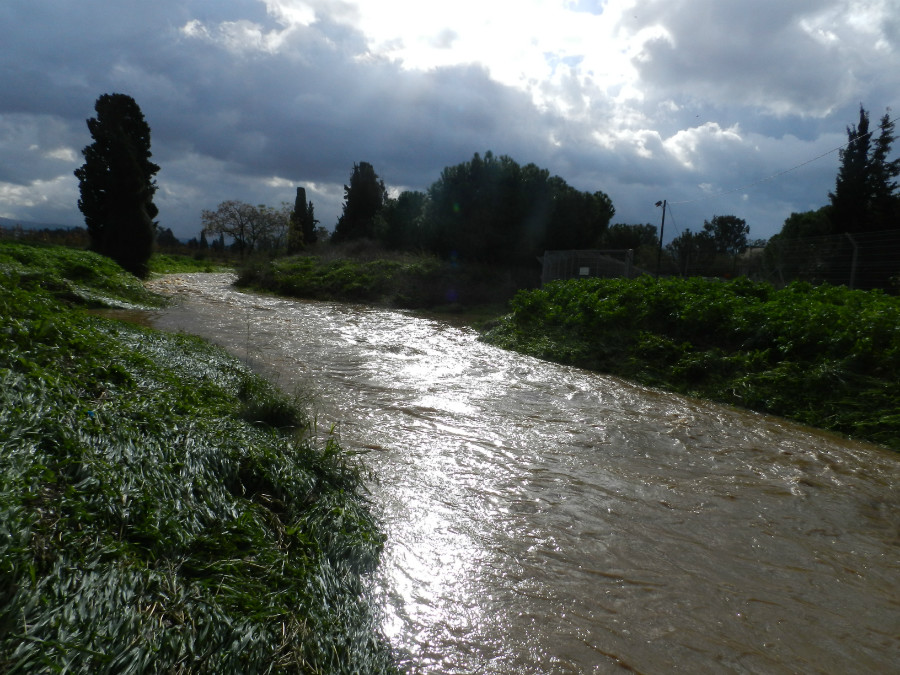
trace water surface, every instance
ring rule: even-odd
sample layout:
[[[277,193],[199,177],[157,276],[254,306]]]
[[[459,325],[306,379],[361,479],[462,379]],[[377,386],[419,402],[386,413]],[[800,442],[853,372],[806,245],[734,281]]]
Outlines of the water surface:
[[[479,343],[475,332],[407,314],[341,304],[305,302],[237,292],[224,274],[183,274],[151,282],[155,289],[178,296],[176,305],[151,316],[156,327],[202,335],[229,348],[287,389],[308,388],[315,392],[320,428],[333,427],[347,449],[365,450],[373,500],[389,538],[376,584],[385,608],[385,630],[411,672],[424,673],[877,673],[897,672],[900,661],[900,468],[897,454],[765,416],[663,393],[616,379],[507,352]]]

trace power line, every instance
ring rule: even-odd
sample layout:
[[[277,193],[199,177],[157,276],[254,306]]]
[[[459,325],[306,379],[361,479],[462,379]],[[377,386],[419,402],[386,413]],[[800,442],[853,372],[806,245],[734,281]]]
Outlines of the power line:
[[[678,228],[677,223],[675,220],[675,216],[670,204],[667,204],[667,209],[673,226],[678,233],[678,237],[682,234],[679,227]]]
[[[773,180],[812,163],[841,150],[874,134],[874,129],[865,134],[809,160],[803,162],[794,166],[752,183],[714,194],[701,197],[694,199],[675,202],[669,202],[669,204],[682,205],[695,203],[724,196],[745,190]],[[893,124],[897,118],[889,119],[887,124]],[[879,129],[887,125],[879,125]]]

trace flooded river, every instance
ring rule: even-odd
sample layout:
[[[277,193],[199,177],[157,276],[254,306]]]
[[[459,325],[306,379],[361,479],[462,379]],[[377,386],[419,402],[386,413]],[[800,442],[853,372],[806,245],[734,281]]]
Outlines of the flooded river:
[[[373,497],[389,538],[376,586],[385,609],[384,628],[413,673],[900,673],[900,455],[763,416],[659,392],[616,379],[513,354],[479,343],[475,332],[407,314],[346,305],[296,301],[236,292],[228,275],[187,275],[160,278],[151,285],[180,299],[173,307],[153,315],[153,326],[202,335],[240,355],[284,388],[313,390],[321,428],[334,426],[345,448],[366,450]]]

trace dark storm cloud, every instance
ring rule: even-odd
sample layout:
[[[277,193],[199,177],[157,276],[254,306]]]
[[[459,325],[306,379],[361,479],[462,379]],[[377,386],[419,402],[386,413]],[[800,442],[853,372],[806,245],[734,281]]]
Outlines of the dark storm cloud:
[[[439,70],[427,73],[401,71],[396,65],[377,60],[358,62],[315,44],[323,35],[309,28],[291,39],[305,47],[302,58],[286,59],[281,55],[255,55],[251,57],[220,55],[228,64],[206,74],[194,73],[187,81],[203,81],[171,118],[156,123],[170,135],[192,145],[200,153],[236,164],[258,175],[317,176],[319,180],[345,180],[354,161],[374,156],[389,164],[396,182],[408,182],[434,166],[435,155],[445,157],[493,138],[501,142],[517,136],[517,125],[507,123],[517,112],[520,122],[530,107],[527,97],[493,83],[482,69],[474,67]],[[193,49],[219,49],[212,45]]]
[[[552,78],[528,77],[530,91],[501,84],[491,77],[490,64],[468,63],[423,71],[377,56],[359,26],[353,3],[311,2],[306,22],[289,24],[274,0],[106,1],[4,0],[0,14],[0,216],[78,224],[77,185],[71,171],[81,163],[80,150],[91,141],[84,123],[100,93],[121,92],[134,96],[151,125],[153,157],[161,166],[157,198],[161,223],[185,237],[198,234],[200,212],[228,198],[272,205],[293,199],[295,185],[305,185],[323,225],[333,226],[354,161],[370,161],[389,186],[425,190],[445,168],[488,150],[545,167],[579,189],[605,191],[613,198],[619,222],[645,222],[659,217],[654,202],[669,197],[695,226],[715,210],[747,217],[755,237],[772,235],[789,212],[822,205],[833,183],[836,155],[779,181],[764,182],[745,192],[734,190],[836,147],[863,100],[876,116],[896,99],[897,69],[877,66],[897,62],[897,13],[881,11],[897,0],[872,0],[859,20],[849,21],[853,4],[842,0],[733,2],[722,0],[645,0],[629,8],[624,0],[578,2],[574,9],[595,15],[623,7],[617,33],[637,72],[634,79],[610,85],[595,58],[565,50],[544,53]],[[432,45],[448,52],[465,43],[464,26],[436,32]],[[707,198],[723,191],[729,198]]]
[[[117,91],[134,95],[151,125],[154,157],[162,166],[159,195],[160,212],[186,231],[199,219],[199,211],[233,196],[229,191],[252,178],[342,184],[358,160],[372,161],[388,183],[422,188],[438,177],[441,167],[467,159],[475,150],[526,148],[535,113],[526,95],[494,83],[483,68],[472,66],[427,72],[407,71],[368,54],[364,38],[349,27],[326,20],[285,32],[259,2],[216,3],[211,13],[209,3],[42,3],[14,1],[0,9],[6,47],[0,61],[5,99],[1,104],[7,128],[10,113],[51,116],[68,145],[79,150],[90,141],[83,126],[99,93]],[[31,144],[17,143],[17,162],[4,163],[3,180],[21,185],[40,177]],[[248,201],[292,199],[292,191],[260,184],[240,191]],[[40,126],[40,118],[22,117],[24,126]],[[206,185],[203,191],[186,188],[184,182]],[[216,175],[196,176],[197,165]],[[6,139],[24,135],[9,127]],[[336,215],[334,203],[322,222]]]
[[[319,24],[293,31],[274,54],[263,51],[229,52],[220,42],[200,36],[182,47],[194,55],[182,76],[186,93],[177,107],[157,111],[154,133],[206,157],[221,161],[232,173],[267,178],[278,175],[301,184],[309,182],[342,184],[348,178],[354,162],[370,160],[387,183],[421,189],[437,178],[442,167],[468,159],[475,150],[528,147],[537,115],[527,96],[493,82],[484,69],[476,66],[440,69],[426,73],[401,70],[398,65],[367,56],[363,42],[340,26]],[[333,205],[327,217],[337,216]]]
[[[875,29],[885,34],[883,21],[871,26],[851,26],[853,4],[834,0],[758,0],[754,2],[723,2],[719,0],[653,0],[641,3],[633,18],[635,26],[660,25],[666,33],[649,41],[634,63],[653,94],[693,101],[700,111],[704,101],[727,102],[779,114],[820,115],[846,103],[847,96],[871,90],[867,79],[874,61],[880,60],[886,65],[897,62],[897,43],[876,46]]]

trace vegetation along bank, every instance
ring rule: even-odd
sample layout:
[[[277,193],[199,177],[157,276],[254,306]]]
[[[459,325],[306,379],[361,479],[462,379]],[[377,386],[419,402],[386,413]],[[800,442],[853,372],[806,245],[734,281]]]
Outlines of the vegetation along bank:
[[[443,260],[427,254],[387,252],[370,242],[366,244],[322,248],[322,254],[305,254],[283,258],[251,260],[239,268],[237,286],[299,298],[376,304],[385,307],[428,310],[446,312],[491,312],[495,316],[505,312],[508,302],[519,289],[532,287],[539,283],[539,276],[533,269],[497,266],[481,263],[462,264],[453,260]]]
[[[781,290],[742,278],[732,281],[672,278],[658,279],[647,276],[636,279],[589,279],[553,282],[540,289],[520,291],[511,302],[511,312],[485,335],[486,342],[542,358],[601,371],[679,392],[782,416],[900,450],[900,298],[877,291],[859,291],[842,287],[796,282]]]
[[[155,672],[237,673],[272,672],[393,672],[392,656],[366,597],[365,576],[376,564],[384,540],[362,494],[360,477],[336,443],[313,440],[308,418],[295,399],[277,391],[224,352],[192,337],[165,334],[87,314],[84,307],[154,305],[160,301],[108,259],[81,250],[0,243],[0,642],[0,671],[99,673]]]
[[[440,301],[444,288],[465,289],[455,297],[473,307],[492,307],[495,317],[508,311],[505,301],[512,296],[511,313],[493,322],[484,339],[492,344],[542,358],[621,376],[650,385],[784,417],[900,449],[900,299],[878,290],[866,291],[796,282],[783,289],[741,278],[732,281],[691,278],[586,279],[554,282],[543,287],[514,291],[517,277],[499,268],[469,266],[467,271],[430,258],[367,259],[344,257],[297,256],[252,264],[240,270],[240,284],[295,297],[363,302],[406,308],[453,309]]]

